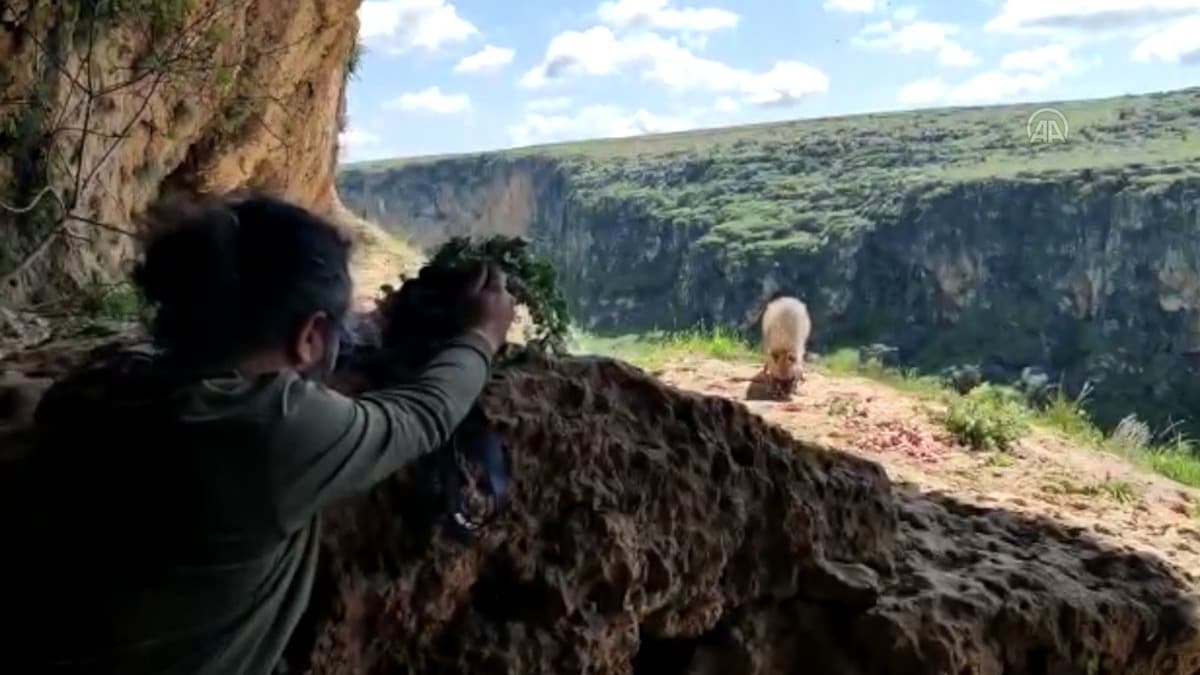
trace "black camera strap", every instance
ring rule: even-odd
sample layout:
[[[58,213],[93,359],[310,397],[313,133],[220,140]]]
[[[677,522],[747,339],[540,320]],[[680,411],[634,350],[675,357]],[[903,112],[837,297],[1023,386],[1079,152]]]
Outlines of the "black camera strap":
[[[451,535],[460,541],[471,542],[476,532],[493,521],[508,505],[510,480],[507,453],[501,437],[485,424],[480,417],[468,423],[464,423],[452,436],[450,440],[438,453],[437,464],[439,484],[445,504],[448,529]],[[486,490],[493,504],[488,513],[481,516],[472,514],[464,503],[463,486],[463,468],[459,461],[482,468],[486,478]]]

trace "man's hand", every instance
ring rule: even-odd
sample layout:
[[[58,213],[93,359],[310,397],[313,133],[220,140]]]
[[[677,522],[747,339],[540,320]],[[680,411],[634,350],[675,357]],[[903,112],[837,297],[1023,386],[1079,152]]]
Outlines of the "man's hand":
[[[480,266],[480,270],[469,287],[463,304],[466,312],[466,324],[468,328],[484,337],[490,345],[494,354],[504,344],[515,315],[515,299],[508,293],[506,274],[496,265],[489,263]]]

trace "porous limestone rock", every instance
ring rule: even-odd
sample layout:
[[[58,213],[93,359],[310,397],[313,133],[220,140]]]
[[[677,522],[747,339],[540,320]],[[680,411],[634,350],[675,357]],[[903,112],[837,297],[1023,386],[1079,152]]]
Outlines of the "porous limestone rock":
[[[445,536],[426,496],[429,466],[421,464],[334,508],[325,518],[319,574],[308,612],[292,641],[279,672],[315,675],[450,673],[710,674],[957,675],[1049,674],[1064,675],[1194,675],[1200,667],[1200,579],[1141,552],[1105,545],[1074,527],[894,484],[878,464],[790,436],[733,401],[672,389],[628,364],[600,358],[545,359],[529,355],[500,371],[481,399],[481,409],[510,448],[513,504],[472,543],[458,543]],[[116,346],[108,341],[54,343],[0,362],[0,368],[53,377]]]
[[[326,520],[321,574],[310,614],[290,648],[288,672],[333,675],[352,673],[700,673],[962,674],[1039,673],[1192,674],[1200,667],[1200,625],[1196,579],[1134,551],[1113,549],[1055,523],[894,485],[875,463],[793,438],[731,401],[674,390],[628,365],[604,359],[574,358],[516,364],[488,387],[481,407],[510,447],[515,481],[513,506],[472,545],[455,544],[427,525],[415,496],[426,475],[418,468],[337,509]]]
[[[75,0],[21,0],[0,4],[0,205],[0,265],[0,303],[17,305],[52,297],[62,291],[113,279],[134,253],[134,221],[150,202],[169,189],[188,188],[219,192],[242,187],[262,188],[334,216],[344,215],[333,185],[344,89],[358,28],[357,0],[157,0],[153,2],[85,3]],[[101,6],[103,14],[92,23],[84,7]]]

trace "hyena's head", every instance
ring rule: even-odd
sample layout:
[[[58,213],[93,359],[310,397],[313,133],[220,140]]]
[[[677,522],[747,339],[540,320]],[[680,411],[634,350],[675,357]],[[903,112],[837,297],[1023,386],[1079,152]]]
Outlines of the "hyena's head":
[[[772,350],[767,354],[766,371],[774,379],[781,381],[793,381],[800,378],[802,366],[797,349],[777,348]]]

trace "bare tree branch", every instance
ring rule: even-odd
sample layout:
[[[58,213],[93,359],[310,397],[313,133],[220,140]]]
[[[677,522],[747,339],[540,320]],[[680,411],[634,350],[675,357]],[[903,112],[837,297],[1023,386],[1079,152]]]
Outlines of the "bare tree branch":
[[[12,269],[0,278],[0,288],[16,281],[59,240],[91,241],[72,226],[81,225],[133,238],[141,237],[137,232],[93,217],[97,198],[117,199],[107,182],[98,179],[120,147],[131,137],[134,127],[145,120],[152,101],[165,90],[186,100],[186,87],[210,82],[214,74],[235,76],[234,91],[254,93],[236,95],[228,105],[255,103],[254,110],[225,108],[238,116],[226,119],[226,124],[257,124],[284,152],[284,164],[290,161],[295,145],[286,135],[268,124],[268,111],[273,104],[286,115],[292,114],[294,103],[270,92],[265,84],[256,82],[258,73],[270,73],[270,59],[311,42],[318,35],[340,24],[315,28],[294,39],[264,49],[246,39],[233,63],[222,63],[213,57],[215,35],[227,14],[246,10],[247,0],[216,0],[211,6],[189,19],[165,41],[147,27],[147,52],[137,64],[116,70],[129,75],[114,82],[96,78],[98,34],[103,17],[95,6],[87,5],[87,44],[76,65],[65,54],[78,54],[78,42],[60,52],[57,41],[36,34],[39,2],[30,4],[25,16],[34,48],[35,72],[69,83],[67,90],[45,95],[36,90],[26,96],[0,99],[0,106],[36,106],[51,123],[37,130],[45,135],[45,149],[34,168],[45,173],[45,184],[26,205],[0,202],[0,210],[19,216],[37,211],[49,198],[55,205],[37,220],[45,225],[34,245]],[[114,96],[128,89],[138,89],[130,94],[141,98],[132,114],[115,129],[102,118],[102,98]],[[89,149],[102,142],[103,151],[94,162]],[[64,26],[63,5],[52,5],[59,13],[57,26]]]
[[[64,218],[64,222],[79,222],[103,230],[111,232],[135,239],[140,239],[142,235],[138,233],[110,223],[106,223],[92,218],[73,213],[68,215]]]
[[[94,7],[89,16],[87,52],[82,66],[86,71],[87,90],[89,94],[85,102],[83,129],[79,143],[78,157],[75,172],[75,181],[69,210],[74,210],[80,198],[82,185],[81,179],[83,163],[85,159],[91,121],[91,117],[95,101],[92,84],[92,61],[95,43],[95,31],[96,11]]]
[[[26,206],[17,206],[9,205],[0,199],[0,207],[9,212],[16,214],[23,214],[28,213],[34,210],[45,196],[49,195],[59,202],[60,208],[65,208],[61,198],[51,186],[47,185],[40,190]]]

